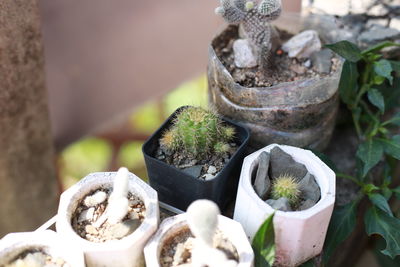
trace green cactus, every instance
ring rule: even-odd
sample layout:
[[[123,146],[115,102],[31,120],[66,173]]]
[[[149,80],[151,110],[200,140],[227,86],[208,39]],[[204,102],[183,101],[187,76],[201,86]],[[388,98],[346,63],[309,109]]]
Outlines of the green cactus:
[[[196,157],[200,157],[214,153],[223,154],[229,151],[229,147],[228,143],[233,140],[235,133],[234,127],[224,126],[220,118],[216,114],[211,111],[205,110],[199,107],[189,107],[184,109],[176,116],[172,128],[165,132],[160,140],[160,145],[171,151],[176,151],[180,148],[183,152]]]
[[[299,184],[296,182],[295,178],[290,175],[286,174],[282,175],[281,175],[273,181],[272,186],[272,190],[271,194],[273,199],[278,199],[283,197],[288,199],[290,203],[292,205],[297,203],[299,199],[300,195],[301,192],[299,188]]]

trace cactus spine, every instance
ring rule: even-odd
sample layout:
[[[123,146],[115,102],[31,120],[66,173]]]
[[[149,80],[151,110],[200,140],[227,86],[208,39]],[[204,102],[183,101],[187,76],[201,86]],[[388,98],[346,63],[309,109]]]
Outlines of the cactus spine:
[[[215,12],[220,15],[229,23],[240,23],[246,35],[246,38],[250,40],[254,51],[258,57],[258,65],[264,72],[268,72],[270,68],[270,59],[272,43],[271,42],[271,27],[269,22],[276,19],[280,16],[282,8],[281,7],[281,0],[263,0],[256,6],[253,1],[239,0],[220,0],[221,6],[216,9]]]
[[[299,185],[296,181],[295,178],[289,175],[285,174],[278,177],[273,181],[271,194],[273,199],[278,199],[283,197],[288,199],[290,203],[292,205],[297,203],[299,199],[301,191],[300,190]]]
[[[172,127],[164,133],[160,141],[160,145],[173,152],[181,148],[183,152],[194,157],[200,157],[214,153],[224,154],[230,149],[228,143],[233,140],[235,133],[234,128],[223,125],[221,119],[213,112],[197,107],[187,107],[178,114],[177,115]]]

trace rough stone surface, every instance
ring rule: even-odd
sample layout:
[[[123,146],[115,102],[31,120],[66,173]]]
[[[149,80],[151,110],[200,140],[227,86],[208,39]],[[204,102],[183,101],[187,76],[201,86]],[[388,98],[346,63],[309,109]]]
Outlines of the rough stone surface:
[[[270,186],[271,184],[270,179],[268,173],[269,166],[270,156],[267,152],[263,152],[259,155],[258,159],[259,159],[258,167],[254,184],[254,188],[257,194],[261,199],[265,200],[267,197],[270,190]]]
[[[289,201],[287,198],[279,198],[278,200],[270,199],[266,201],[265,202],[273,208],[277,210],[284,211],[292,211],[292,210],[290,206]]]
[[[239,39],[234,42],[233,46],[234,56],[234,60],[236,67],[241,68],[251,68],[257,66],[257,59],[252,50],[249,41],[246,39]]]
[[[207,173],[211,174],[215,174],[217,171],[216,167],[214,166],[209,166],[208,171],[207,169]]]
[[[297,162],[288,154],[278,147],[276,147],[271,150],[270,155],[270,175],[271,179],[275,179],[281,175],[287,174],[292,176],[298,180],[302,179],[308,172],[306,168],[303,164]]]
[[[362,33],[361,34],[358,39],[360,42],[369,44],[373,44],[386,40],[394,40],[400,38],[400,31],[391,28],[387,28],[383,26],[379,25],[374,25],[373,27],[366,31]]]
[[[330,73],[332,62],[331,60],[333,55],[331,50],[327,49],[323,49],[323,50],[317,52],[312,55],[311,58],[313,64],[313,68],[317,71],[321,73]]]
[[[285,43],[282,47],[283,50],[288,53],[289,57],[304,58],[308,58],[312,54],[320,50],[321,48],[321,42],[316,31],[312,30],[306,30],[294,36]]]
[[[108,238],[106,239],[120,239],[132,233],[138,228],[142,221],[138,220],[134,220],[130,219],[119,223],[118,223],[108,228],[106,233],[105,231],[104,235]]]
[[[200,165],[196,165],[191,167],[183,169],[182,168],[182,172],[186,173],[187,174],[197,178],[198,176],[199,178],[202,168],[202,166]]]
[[[0,152],[0,194],[1,198],[0,207],[0,237],[9,232],[34,230],[50,218],[56,213],[58,201],[58,191],[54,165],[54,157],[47,105],[47,93],[45,87],[43,49],[41,39],[37,1],[3,0],[0,4]]]
[[[299,187],[302,193],[303,198],[307,200],[311,200],[314,204],[319,200],[321,195],[319,186],[316,182],[315,177],[308,172],[305,176],[299,183]]]
[[[302,211],[303,210],[309,209],[310,208],[316,204],[315,202],[309,199],[306,200],[302,203],[298,209],[298,210]]]

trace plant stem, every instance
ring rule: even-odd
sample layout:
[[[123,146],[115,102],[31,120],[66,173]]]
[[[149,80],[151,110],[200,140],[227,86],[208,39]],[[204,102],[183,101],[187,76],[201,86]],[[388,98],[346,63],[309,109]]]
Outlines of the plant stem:
[[[336,173],[336,176],[347,179],[355,183],[359,186],[362,187],[364,184],[356,179],[356,178],[350,175],[349,175],[342,173]]]

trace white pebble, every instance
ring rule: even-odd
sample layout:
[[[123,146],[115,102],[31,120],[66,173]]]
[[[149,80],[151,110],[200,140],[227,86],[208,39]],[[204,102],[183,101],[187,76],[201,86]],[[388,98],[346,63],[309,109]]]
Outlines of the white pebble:
[[[207,173],[210,174],[215,174],[217,171],[216,167],[211,165],[212,166],[209,166]]]
[[[97,205],[102,203],[103,202],[107,199],[107,195],[105,192],[101,191],[97,191],[97,192],[90,196],[87,196],[84,200],[84,205],[88,207],[93,207]]]

